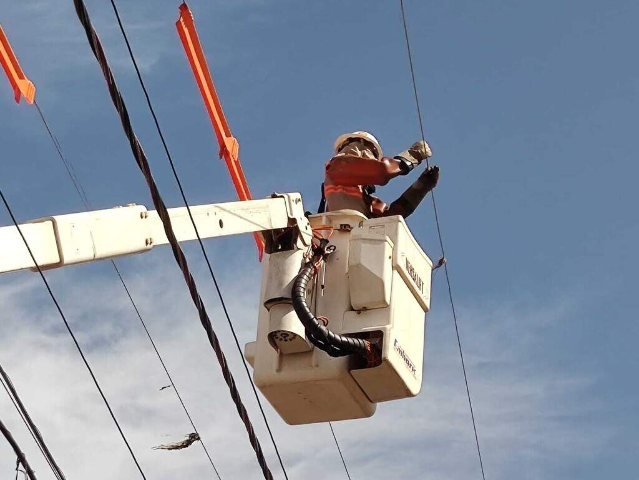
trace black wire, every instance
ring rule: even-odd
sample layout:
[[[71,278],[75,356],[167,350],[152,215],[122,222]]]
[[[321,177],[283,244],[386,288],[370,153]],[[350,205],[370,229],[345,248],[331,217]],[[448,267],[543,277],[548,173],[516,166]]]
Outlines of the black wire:
[[[96,32],[92,25],[86,6],[82,0],[73,0],[78,18],[83,27],[90,47],[102,71],[114,107],[119,117],[121,124],[130,146],[134,159],[146,182],[154,205],[163,225],[164,232],[171,247],[174,258],[180,269],[192,300],[197,310],[201,324],[205,331],[210,344],[214,351],[238,414],[244,424],[248,437],[264,476],[268,480],[273,478],[260,444],[245,406],[242,401],[240,394],[216,333],[189,267],[187,259],[174,232],[168,210],[152,174],[148,159],[133,129],[127,107],[117,85],[102,45]]]
[[[313,314],[317,317],[317,308],[319,288],[319,275],[315,275],[313,282],[313,290],[311,294],[312,302],[312,306]],[[337,438],[332,426],[332,422],[328,422],[334,441],[341,459],[348,479],[351,480],[351,478]],[[322,268],[326,268],[325,263],[323,263]]]
[[[351,480],[351,478],[344,458],[340,447],[338,442],[331,422],[328,422],[329,424],[330,429],[339,453],[341,459],[348,479]]]
[[[193,429],[200,437],[200,443],[218,479],[221,480],[220,475],[190,414],[184,402],[152,337],[121,273],[114,260],[109,260],[113,268],[129,299],[132,306],[136,313],[151,344],[184,411]],[[36,102],[34,102],[43,123],[47,131],[53,142],[59,156],[62,161],[73,184],[84,205],[88,210],[92,209],[89,199],[79,179],[75,173],[72,162],[66,159],[62,152],[61,147],[48,124],[42,111]]]
[[[316,275],[313,280],[313,290],[310,296],[312,299],[312,310],[314,315],[317,316],[317,309],[319,286],[319,275]],[[340,446],[332,425],[332,422],[328,422],[334,441],[341,459],[348,479],[351,479],[349,472],[347,468],[345,460],[342,454]],[[325,263],[322,266],[322,268],[326,268]]]
[[[413,88],[415,98],[420,129],[422,137],[422,140],[424,140],[424,131],[421,112],[418,96],[417,89],[416,81],[415,77],[411,51],[405,14],[403,0],[400,0],[400,5],[407,49]],[[428,168],[429,165],[429,161],[427,156],[425,160]]]
[[[200,443],[208,459],[218,478],[221,480],[220,475],[207,449],[181,396],[171,376],[165,363],[162,358],[150,333],[136,305],[133,300],[129,290],[126,285],[115,262],[112,259],[113,266],[117,274],[120,279],[125,290],[148,337],[152,345],[173,388],[179,401],[183,408],[195,433],[197,433],[200,439]]]
[[[6,392],[35,442],[51,469],[57,480],[65,480],[65,477],[50,451],[45,443],[39,430],[34,423],[19,396],[10,378],[0,364],[0,380]]]
[[[38,442],[37,438],[35,436],[34,432],[32,432],[23,414],[17,404],[15,400],[11,395],[7,387],[4,382],[0,380],[6,392],[14,406],[16,410],[20,416],[32,437],[34,441],[39,448],[43,456],[49,465],[49,466],[57,479],[57,473],[54,468],[49,459],[45,453],[42,447]]]
[[[56,471],[54,470],[53,465],[49,461],[42,447],[38,442],[35,436],[34,432],[32,432],[22,412],[16,402],[14,398],[13,398],[4,381],[0,380],[0,382],[4,388],[4,389],[15,408],[33,439],[36,444],[47,461],[57,479]],[[19,466],[19,460],[18,463]]]
[[[78,179],[72,164],[66,159],[61,150],[60,144],[50,128],[38,103],[34,100],[34,104],[45,127],[55,147],[59,157],[62,161],[69,176],[74,186],[80,197],[88,209],[89,202],[86,194],[81,184]]]
[[[134,462],[142,477],[146,480],[146,477],[125,435],[120,426],[108,401],[99,384],[97,379],[84,354],[81,347],[76,338],[44,274],[36,260],[34,255],[20,227],[1,189],[0,190],[0,196],[18,232],[24,243],[35,266],[44,283],[46,288],[60,315],[81,357],[113,420]]]
[[[485,475],[480,447],[469,386],[458,325],[458,321],[454,304],[451,285],[447,263],[444,263],[444,268],[451,307],[463,373],[472,422],[482,477],[485,480]],[[422,140],[425,141],[423,124],[416,83],[406,19],[403,0],[400,0],[400,6],[409,60],[412,81]],[[439,242],[443,258],[446,258],[442,236],[439,218],[434,192],[431,192],[432,201]],[[428,159],[426,161],[428,167]]]
[[[197,237],[198,242],[204,257],[216,291],[226,318],[230,328],[243,365],[250,383],[271,440],[286,480],[288,480],[288,476],[281,456],[255,386],[249,370],[243,355],[241,347],[215,274],[191,212],[190,205],[187,199],[180,179],[160,126],[147,90],[129,41],[114,0],[110,0],[138,78],[156,127],[181,195],[186,207]]]
[[[15,480],[18,480],[19,473],[23,473],[24,475],[24,479],[27,480],[28,480],[28,473],[24,470],[22,470],[18,467],[20,467],[20,461],[21,460],[17,459],[16,466],[16,475]]]
[[[6,440],[10,444],[14,451],[18,459],[16,467],[16,470],[18,470],[21,463],[23,465],[31,480],[36,480],[35,474],[27,460],[25,454],[21,450],[15,439],[13,437],[11,433],[0,419],[0,432],[4,435]]]

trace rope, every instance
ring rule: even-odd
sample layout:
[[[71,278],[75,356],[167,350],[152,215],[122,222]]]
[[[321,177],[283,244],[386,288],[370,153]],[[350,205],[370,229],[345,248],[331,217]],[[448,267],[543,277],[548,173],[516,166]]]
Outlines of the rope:
[[[25,468],[27,474],[31,480],[37,480],[34,472],[30,466],[24,454],[10,432],[0,419],[0,432],[2,432],[6,439],[13,449],[18,459],[16,467],[16,471],[18,471],[19,465],[22,464]]]
[[[200,436],[200,443],[218,479],[221,480],[220,475],[204,443],[184,402],[152,337],[121,273],[114,260],[109,260],[121,284],[125,291],[136,314],[151,344],[184,411],[192,427],[194,432]],[[87,195],[81,183],[74,170],[72,162],[66,159],[56,138],[53,134],[43,113],[38,104],[34,102],[43,123],[56,148],[58,155],[62,161],[73,184],[84,205],[90,211],[92,207]]]
[[[11,380],[5,371],[0,365],[0,381],[30,433],[41,452],[45,458],[57,480],[65,480],[65,477],[52,455],[44,441],[39,430],[35,425],[32,420],[20,398]]]
[[[111,4],[113,9],[120,29],[124,39],[151,114],[153,118],[156,128],[184,203],[186,207],[199,244],[228,324],[230,328],[235,344],[254,394],[256,400],[279,462],[286,480],[288,480],[288,475],[276,442],[251,375],[246,362],[244,358],[242,349],[215,274],[191,212],[190,206],[164,136],[140,71],[127,35],[122,22],[115,1],[111,0]]]
[[[0,188],[0,196],[19,234],[23,241],[38,272],[44,283],[46,288],[60,315],[81,357],[113,420],[133,460],[143,479],[146,480],[144,473],[125,435],[120,426],[108,401],[99,384],[97,379],[84,354],[79,343],[76,338],[48,282],[35,258],[35,257],[14,215],[12,210]]]
[[[485,475],[475,419],[463,353],[458,324],[447,263],[443,263],[453,318],[460,357],[472,422],[480,467],[483,480],[485,480]],[[411,51],[408,30],[403,0],[400,0],[400,6],[405,37],[410,67],[411,76],[421,135],[422,140],[425,141],[424,131],[422,118]],[[447,258],[445,252],[434,190],[431,195],[438,236],[443,259]],[[429,166],[428,159],[426,159],[427,166]]]
[[[229,368],[217,336],[214,331],[209,317],[189,268],[187,260],[174,233],[167,208],[161,196],[152,174],[148,161],[141,145],[133,130],[125,103],[115,81],[99,38],[91,23],[85,4],[82,0],[74,0],[76,11],[79,19],[84,28],[90,46],[102,70],[111,98],[119,116],[136,162],[146,181],[155,207],[162,222],[175,259],[182,272],[185,281],[194,304],[197,309],[201,323],[207,334],[208,339],[215,353],[221,368],[223,376],[229,388],[230,394],[240,417],[245,426],[249,439],[265,478],[271,480],[273,476],[269,469],[260,444]]]

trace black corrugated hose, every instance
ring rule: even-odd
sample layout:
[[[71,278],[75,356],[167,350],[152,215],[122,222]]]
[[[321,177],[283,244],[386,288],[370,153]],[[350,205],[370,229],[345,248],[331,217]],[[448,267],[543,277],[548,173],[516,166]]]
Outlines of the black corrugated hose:
[[[323,241],[317,250],[313,259],[305,265],[295,279],[292,290],[292,303],[296,313],[306,330],[307,337],[315,346],[333,357],[338,357],[356,354],[365,358],[370,362],[372,355],[371,346],[369,341],[362,339],[345,336],[332,332],[317,319],[308,306],[306,299],[308,284],[316,276],[318,262],[323,261],[325,256],[331,252],[326,246],[326,242]]]

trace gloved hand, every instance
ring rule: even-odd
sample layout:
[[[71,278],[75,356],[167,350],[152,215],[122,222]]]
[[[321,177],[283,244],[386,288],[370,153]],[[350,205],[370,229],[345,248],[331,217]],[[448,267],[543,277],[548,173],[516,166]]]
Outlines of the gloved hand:
[[[420,140],[421,141],[416,142],[408,149],[404,151],[397,155],[398,157],[402,157],[415,166],[420,164],[424,160],[432,156],[432,152],[428,144],[424,141]]]
[[[419,180],[423,183],[425,188],[427,192],[433,189],[437,185],[439,178],[439,166],[430,166],[420,175]]]

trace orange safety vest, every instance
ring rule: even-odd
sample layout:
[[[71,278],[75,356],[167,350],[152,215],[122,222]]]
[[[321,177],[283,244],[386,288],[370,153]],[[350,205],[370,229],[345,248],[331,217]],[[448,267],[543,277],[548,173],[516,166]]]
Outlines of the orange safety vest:
[[[356,210],[370,218],[382,216],[388,208],[386,204],[372,194],[372,189],[365,186],[384,185],[391,179],[402,173],[399,163],[394,159],[385,157],[380,160],[352,154],[338,154],[326,164],[325,171],[324,193],[327,205],[327,211],[331,211],[347,209]]]

